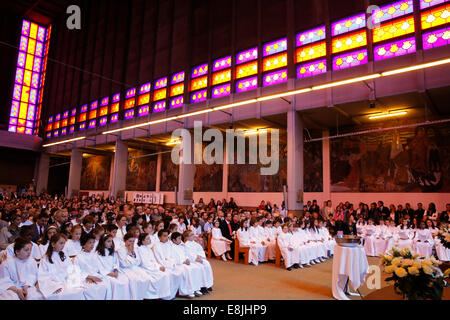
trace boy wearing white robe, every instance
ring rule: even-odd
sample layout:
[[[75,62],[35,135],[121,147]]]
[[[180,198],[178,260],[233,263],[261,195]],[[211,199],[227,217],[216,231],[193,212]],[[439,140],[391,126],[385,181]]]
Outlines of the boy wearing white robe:
[[[0,300],[40,300],[44,298],[43,296],[36,287],[38,271],[37,263],[31,256],[32,249],[30,241],[21,239],[16,241],[17,244],[14,256],[9,258],[0,265],[0,272],[1,276],[0,281]]]
[[[260,234],[260,235],[264,242],[266,247],[266,252],[265,259],[266,261],[270,260],[271,261],[275,260],[276,256],[276,242],[272,240],[272,233],[271,231],[272,225],[271,221],[266,221],[264,226],[263,228],[260,224],[258,227]]]
[[[252,265],[258,266],[259,262],[258,255],[258,248],[255,242],[250,240],[248,229],[246,226],[246,222],[244,220],[242,224],[241,222],[241,226],[242,227],[237,230],[237,235],[239,242],[239,246],[242,247],[248,247],[249,249],[249,264],[254,264]]]
[[[108,278],[111,285],[111,295],[110,299],[115,300],[131,300],[130,286],[130,282],[124,273],[120,271],[119,265],[119,261],[117,252],[115,252],[114,247],[113,237],[110,235],[103,235],[99,242],[101,245],[96,247],[97,258],[99,265],[100,273],[103,277]]]
[[[213,274],[211,266],[209,262],[207,261],[205,253],[201,245],[196,242],[194,233],[191,231],[186,231],[184,234],[185,241],[184,246],[186,255],[193,266],[194,265],[199,266],[202,271],[202,281],[201,294],[207,294],[210,289],[213,285]]]
[[[182,268],[178,268],[174,257],[172,252],[173,248],[171,242],[168,238],[168,230],[159,230],[158,233],[159,242],[155,243],[153,247],[153,251],[156,259],[159,264],[160,264],[166,269],[165,272],[168,272],[170,276],[170,297],[175,297],[178,291],[181,296],[188,296],[192,298],[195,296],[192,290],[188,286],[188,276]]]
[[[250,242],[254,242],[258,253],[258,260],[259,262],[263,262],[267,261],[266,258],[266,254],[267,248],[265,245],[264,239],[264,235],[260,232],[259,225],[260,221],[252,219],[250,222],[250,226],[248,230]],[[264,241],[264,246],[263,244]]]
[[[292,233],[288,229],[288,225],[284,225],[282,228],[282,234],[279,235],[277,241],[282,255],[284,259],[284,263],[287,270],[291,271],[294,264],[299,263],[299,258],[298,260],[299,254],[298,249],[295,245]]]
[[[171,295],[170,285],[170,276],[163,266],[158,263],[155,257],[152,248],[151,241],[151,237],[148,233],[144,233],[140,235],[140,236],[136,250],[137,254],[140,256],[141,262],[141,266],[148,274],[151,278],[151,285],[148,290],[145,299],[161,299],[167,300],[175,298]]]

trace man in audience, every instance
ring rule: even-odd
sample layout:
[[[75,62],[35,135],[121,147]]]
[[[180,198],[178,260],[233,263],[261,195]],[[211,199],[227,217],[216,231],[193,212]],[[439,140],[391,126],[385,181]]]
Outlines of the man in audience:
[[[421,221],[422,221],[425,211],[423,208],[423,204],[422,203],[418,203],[417,206],[418,207],[416,211],[415,212],[415,217],[419,223],[420,220]]]
[[[234,254],[234,237],[233,239],[234,233],[231,225],[232,215],[231,213],[227,213],[225,220],[221,222],[219,226],[221,230],[223,237],[233,242],[230,245],[231,249],[231,253]],[[232,259],[232,257],[227,256],[226,258],[228,259]]]
[[[43,236],[44,232],[48,225],[49,217],[49,216],[45,210],[42,210],[38,217],[36,221],[32,226],[33,233],[32,238],[31,240],[36,243],[37,243],[39,239]]]

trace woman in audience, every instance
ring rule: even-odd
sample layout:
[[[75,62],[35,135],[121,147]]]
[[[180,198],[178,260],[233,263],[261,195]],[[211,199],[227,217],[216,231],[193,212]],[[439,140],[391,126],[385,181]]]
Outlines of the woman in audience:
[[[31,257],[32,247],[32,242],[28,239],[19,237],[15,240],[14,247],[14,255],[0,265],[0,274],[2,275],[0,279],[0,300],[38,300],[43,299],[43,295],[38,290],[36,286],[38,277],[38,269],[36,261]]]

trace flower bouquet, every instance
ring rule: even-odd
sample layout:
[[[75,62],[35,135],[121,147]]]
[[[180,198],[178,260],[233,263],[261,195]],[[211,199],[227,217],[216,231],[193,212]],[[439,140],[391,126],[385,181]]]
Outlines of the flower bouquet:
[[[438,232],[437,237],[439,239],[441,243],[446,249],[450,249],[450,233],[448,229],[444,228]]]
[[[388,254],[380,254],[382,261],[381,263],[384,267],[384,272],[391,275],[385,281],[394,281],[394,289],[397,294],[403,295],[404,299],[413,300],[442,300],[444,284],[444,277],[448,276],[448,272],[444,275],[438,266],[442,263],[433,256],[428,259],[421,258],[419,255],[414,253],[411,248],[407,248],[400,250],[395,246]]]

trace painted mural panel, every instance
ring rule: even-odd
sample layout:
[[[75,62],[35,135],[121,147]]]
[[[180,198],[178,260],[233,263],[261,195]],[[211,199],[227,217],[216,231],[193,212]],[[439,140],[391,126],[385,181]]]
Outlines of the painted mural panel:
[[[316,141],[314,142],[304,143],[304,192],[323,192],[323,170],[322,141]]]
[[[134,150],[129,152],[128,159],[127,173],[126,186],[126,190],[135,191],[156,191],[157,160],[158,156],[156,155],[148,156],[144,156],[150,154],[156,153],[152,151]]]
[[[84,157],[82,161],[82,169],[80,185],[80,190],[109,190],[110,177],[111,161],[111,156],[96,155],[94,156]]]
[[[450,124],[443,124],[410,128],[331,140],[331,192],[450,192],[450,139]]]
[[[161,180],[160,191],[174,191],[175,187],[178,187],[179,165],[173,163],[171,157],[171,153],[162,153],[161,174]]]
[[[195,192],[222,192],[223,174],[223,164],[210,164],[212,165],[205,164],[203,159],[203,163],[195,166],[194,191]],[[203,154],[205,150],[205,145],[203,145]]]

